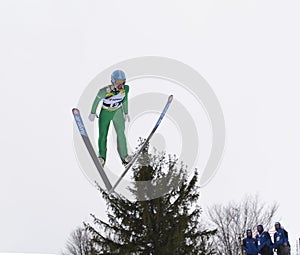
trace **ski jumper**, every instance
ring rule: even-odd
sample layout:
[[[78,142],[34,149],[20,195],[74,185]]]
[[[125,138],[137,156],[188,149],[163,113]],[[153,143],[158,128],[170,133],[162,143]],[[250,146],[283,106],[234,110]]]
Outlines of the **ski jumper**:
[[[107,144],[107,137],[110,123],[112,120],[117,136],[117,145],[119,156],[123,162],[128,153],[127,150],[127,144],[125,134],[125,123],[124,114],[128,114],[128,98],[129,86],[125,85],[123,90],[119,91],[115,89],[113,85],[109,85],[101,89],[100,89],[93,103],[91,113],[95,114],[99,103],[103,98],[103,102],[98,121],[99,131],[98,146],[99,152],[99,156],[105,160],[106,160]]]

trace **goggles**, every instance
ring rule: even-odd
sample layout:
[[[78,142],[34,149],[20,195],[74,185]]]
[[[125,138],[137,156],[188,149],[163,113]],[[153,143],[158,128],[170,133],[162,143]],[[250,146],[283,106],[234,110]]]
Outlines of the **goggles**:
[[[118,90],[120,90],[124,89],[125,81],[123,80],[116,80],[114,83],[114,84]]]

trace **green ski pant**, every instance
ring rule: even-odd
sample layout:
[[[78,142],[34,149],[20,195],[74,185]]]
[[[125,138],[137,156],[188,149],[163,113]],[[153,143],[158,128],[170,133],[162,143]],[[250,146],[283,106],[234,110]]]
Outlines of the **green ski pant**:
[[[99,129],[99,136],[98,143],[99,153],[99,157],[102,157],[105,161],[106,159],[107,145],[107,137],[110,124],[111,120],[112,121],[117,135],[117,144],[118,152],[122,161],[124,160],[128,153],[127,150],[127,146],[125,134],[125,121],[122,108],[119,109],[115,111],[110,111],[103,109],[101,109],[100,114],[98,121]]]

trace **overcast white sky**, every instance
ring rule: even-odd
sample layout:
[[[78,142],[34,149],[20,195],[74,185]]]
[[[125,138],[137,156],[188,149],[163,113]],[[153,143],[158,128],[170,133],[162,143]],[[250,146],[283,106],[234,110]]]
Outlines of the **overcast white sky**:
[[[299,94],[300,38],[299,33],[300,15],[300,2],[296,0],[250,0],[180,1],[176,0],[154,1],[123,0],[101,1],[65,0],[59,1],[41,0],[9,0],[0,2],[0,71],[1,92],[0,97],[1,131],[0,140],[1,159],[0,196],[0,252],[19,252],[60,253],[71,231],[83,221],[90,221],[89,212],[103,218],[105,205],[95,189],[84,176],[77,163],[73,147],[73,122],[71,111],[89,82],[102,70],[116,63],[130,58],[149,55],[163,56],[179,60],[196,69],[209,83],[219,99],[223,109],[226,123],[226,149],[221,166],[215,177],[201,192],[203,207],[214,203],[240,199],[246,193],[259,193],[265,202],[277,201],[280,207],[278,216],[292,237],[292,245],[300,234],[299,209],[297,196],[300,191],[299,183],[300,129],[299,111],[300,107]]]

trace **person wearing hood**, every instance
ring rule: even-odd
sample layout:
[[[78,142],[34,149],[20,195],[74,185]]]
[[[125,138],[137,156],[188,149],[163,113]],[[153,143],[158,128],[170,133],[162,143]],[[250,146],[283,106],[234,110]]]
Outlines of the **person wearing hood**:
[[[273,253],[272,245],[273,245],[271,238],[268,232],[266,231],[264,231],[263,225],[258,225],[257,228],[258,234],[257,232],[256,238],[257,246],[259,254],[264,255],[272,255]]]
[[[256,241],[253,237],[252,235],[252,231],[251,229],[247,229],[246,234],[247,235],[246,238],[243,239],[243,243],[242,244],[243,250],[245,253],[245,255],[258,255],[258,251]]]
[[[282,228],[280,223],[276,221],[275,225],[275,229],[276,231],[274,235],[274,243],[273,248],[277,250],[277,254],[280,255],[290,255],[290,245],[288,239],[288,232],[284,229]]]

